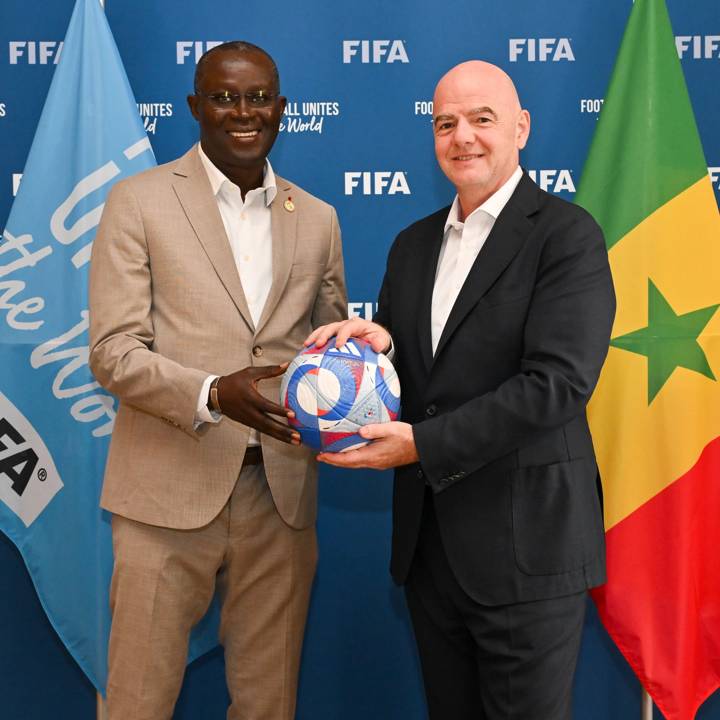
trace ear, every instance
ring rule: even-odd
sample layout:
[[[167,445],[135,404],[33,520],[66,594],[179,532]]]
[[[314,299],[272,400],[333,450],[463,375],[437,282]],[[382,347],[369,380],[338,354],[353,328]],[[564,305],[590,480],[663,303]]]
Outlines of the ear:
[[[187,95],[187,102],[192,115],[195,119],[199,121],[199,112],[197,106],[199,100],[198,96],[194,94]]]
[[[279,97],[278,95],[278,101],[280,108],[280,115],[284,114],[286,106],[287,100],[288,99],[284,96],[280,95]]]
[[[516,145],[519,150],[523,149],[527,142],[530,133],[531,121],[529,112],[523,108],[518,117],[516,127]]]

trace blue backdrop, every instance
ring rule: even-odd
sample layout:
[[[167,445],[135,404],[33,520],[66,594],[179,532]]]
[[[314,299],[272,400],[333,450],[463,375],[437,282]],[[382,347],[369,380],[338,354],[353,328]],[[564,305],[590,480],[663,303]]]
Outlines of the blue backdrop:
[[[371,315],[389,246],[401,227],[449,202],[453,191],[434,162],[430,121],[432,91],[437,80],[452,64],[475,57],[498,63],[515,78],[522,101],[532,114],[532,133],[522,161],[544,188],[572,200],[631,4],[630,0],[558,0],[531,4],[524,0],[449,0],[441,4],[424,2],[260,2],[226,3],[219,0],[106,0],[107,15],[158,162],[174,159],[196,140],[197,129],[185,105],[197,57],[213,43],[240,38],[260,44],[276,58],[288,107],[284,128],[271,157],[276,170],[337,207],[343,231],[351,313]],[[304,650],[298,716],[301,720],[419,719],[425,716],[418,665],[402,595],[388,577],[391,475],[324,470],[321,478],[319,530],[320,558]],[[46,621],[24,567],[12,544],[0,535],[0,702],[7,720],[58,717],[89,720],[95,713],[95,691],[63,648]],[[0,228],[4,227],[48,89],[75,0],[1,0],[0,11]],[[716,0],[667,0],[713,183],[720,198],[720,137],[715,130],[720,109],[720,8]],[[623,720],[640,716],[640,690],[633,676],[590,610],[575,687],[576,719]],[[224,719],[226,703],[221,652],[215,651],[190,665],[176,718]],[[720,698],[716,694],[702,708],[699,718],[720,719]]]

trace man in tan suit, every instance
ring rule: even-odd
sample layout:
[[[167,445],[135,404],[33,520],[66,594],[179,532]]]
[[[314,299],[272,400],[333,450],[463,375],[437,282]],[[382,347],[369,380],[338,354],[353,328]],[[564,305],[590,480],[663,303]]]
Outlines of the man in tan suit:
[[[107,463],[101,506],[113,513],[114,570],[111,591],[112,623],[109,654],[108,707],[111,720],[169,720],[181,686],[190,631],[206,611],[217,586],[222,602],[220,640],[224,647],[231,704],[228,719],[285,720],[294,716],[299,658],[312,578],[316,567],[316,463],[284,420],[287,412],[277,403],[283,364],[293,357],[312,328],[343,318],[347,310],[339,229],[334,209],[275,174],[266,158],[276,138],[285,106],[275,63],[262,49],[236,41],[212,49],[199,61],[189,106],[200,127],[200,143],[177,160],[118,183],[110,193],[94,246],[90,282],[91,332],[90,365],[99,382],[121,400]]]

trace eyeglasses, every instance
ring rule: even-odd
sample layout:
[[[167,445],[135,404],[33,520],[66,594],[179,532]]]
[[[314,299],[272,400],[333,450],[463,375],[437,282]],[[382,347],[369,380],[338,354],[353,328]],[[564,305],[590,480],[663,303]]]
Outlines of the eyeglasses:
[[[245,98],[248,105],[255,108],[268,108],[274,101],[278,97],[279,93],[271,93],[265,90],[259,90],[242,93],[231,93],[227,91],[206,94],[195,89],[194,94],[206,98],[214,107],[227,109],[236,107],[241,98]]]

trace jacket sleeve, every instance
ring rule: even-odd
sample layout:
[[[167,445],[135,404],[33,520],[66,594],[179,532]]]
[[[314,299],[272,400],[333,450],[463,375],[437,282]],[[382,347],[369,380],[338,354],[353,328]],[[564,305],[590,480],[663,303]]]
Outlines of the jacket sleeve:
[[[341,235],[335,208],[331,208],[329,234],[329,251],[326,265],[320,287],[313,307],[311,323],[313,328],[347,318],[347,297],[344,270]]]
[[[199,394],[207,373],[198,369],[187,368],[153,351],[154,335],[152,316],[152,281],[150,257],[145,235],[140,204],[129,183],[120,181],[109,193],[93,248],[90,272],[89,298],[90,312],[90,333],[89,366],[100,384],[123,402],[161,418],[197,438],[193,425]]]
[[[398,252],[398,248],[402,241],[403,233],[400,233],[391,247],[388,256],[385,275],[383,279],[378,297],[378,307],[376,312],[373,317],[373,322],[380,324],[388,330],[392,337],[391,288],[390,278],[393,271],[392,267],[396,264]]]

